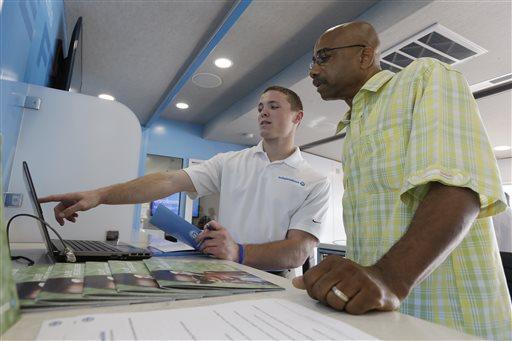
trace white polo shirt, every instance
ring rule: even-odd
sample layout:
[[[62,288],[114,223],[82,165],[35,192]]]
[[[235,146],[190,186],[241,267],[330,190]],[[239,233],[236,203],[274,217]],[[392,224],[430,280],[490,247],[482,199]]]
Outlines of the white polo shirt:
[[[295,229],[307,232],[318,238],[325,227],[325,218],[328,207],[330,187],[327,177],[316,172],[303,158],[298,147],[291,156],[284,160],[270,162],[260,142],[257,146],[236,152],[221,153],[200,164],[184,169],[191,179],[196,189],[197,193],[186,193],[193,199],[214,193],[220,193],[219,223],[227,229],[237,243],[265,243],[285,239],[288,229]]]

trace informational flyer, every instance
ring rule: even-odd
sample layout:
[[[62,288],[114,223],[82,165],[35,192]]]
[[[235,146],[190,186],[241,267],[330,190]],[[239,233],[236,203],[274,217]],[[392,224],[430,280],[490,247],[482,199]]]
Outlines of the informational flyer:
[[[43,322],[37,340],[44,340],[218,340],[376,340],[374,337],[348,324],[310,309],[283,299],[264,299],[243,301],[199,307],[157,311],[128,313],[85,315],[72,318],[54,319]]]

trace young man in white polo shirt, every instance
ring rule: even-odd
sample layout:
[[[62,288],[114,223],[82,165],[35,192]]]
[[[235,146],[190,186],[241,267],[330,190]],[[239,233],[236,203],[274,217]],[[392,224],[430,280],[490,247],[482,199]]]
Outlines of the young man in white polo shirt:
[[[328,206],[330,188],[327,178],[315,172],[302,157],[299,149],[294,144],[295,132],[303,117],[303,109],[299,96],[289,89],[273,86],[263,91],[258,108],[258,123],[262,140],[257,146],[236,152],[222,153],[203,163],[180,171],[150,174],[132,181],[90,191],[43,197],[40,202],[61,201],[55,208],[56,219],[62,226],[65,219],[74,222],[78,211],[85,211],[101,204],[130,204],[147,202],[185,190],[193,198],[220,192],[219,220],[210,222],[198,238],[202,243],[201,251],[222,259],[227,259],[265,270],[280,270],[294,268],[302,265],[316,246],[323,227]]]

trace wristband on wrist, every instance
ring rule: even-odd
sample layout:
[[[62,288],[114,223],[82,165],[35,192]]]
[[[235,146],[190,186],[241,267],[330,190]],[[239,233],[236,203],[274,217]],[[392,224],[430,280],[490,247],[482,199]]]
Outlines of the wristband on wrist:
[[[238,253],[238,263],[242,264],[244,260],[244,246],[241,244],[237,244],[239,248]]]

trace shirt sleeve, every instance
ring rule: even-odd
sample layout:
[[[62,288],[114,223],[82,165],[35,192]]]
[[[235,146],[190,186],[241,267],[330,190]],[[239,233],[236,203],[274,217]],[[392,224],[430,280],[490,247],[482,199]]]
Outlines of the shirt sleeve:
[[[187,192],[187,194],[192,200],[211,194],[218,193],[220,192],[222,175],[223,166],[227,153],[221,153],[208,160],[196,165],[183,169],[189,176],[197,192]]]
[[[479,195],[480,207],[479,218],[495,215],[505,209],[506,205],[496,160],[478,110],[477,104],[464,77],[457,71],[444,64],[435,62],[418,81],[411,125],[411,131],[407,147],[405,165],[405,179],[401,192],[401,200],[406,204],[418,204],[428,192],[430,182],[439,182],[449,186],[468,187]]]
[[[295,229],[304,231],[309,233],[316,237],[319,241],[321,233],[326,229],[327,222],[326,221],[326,217],[328,209],[330,192],[330,184],[327,177],[316,183],[300,207],[295,212],[291,218],[290,222],[289,229]]]

